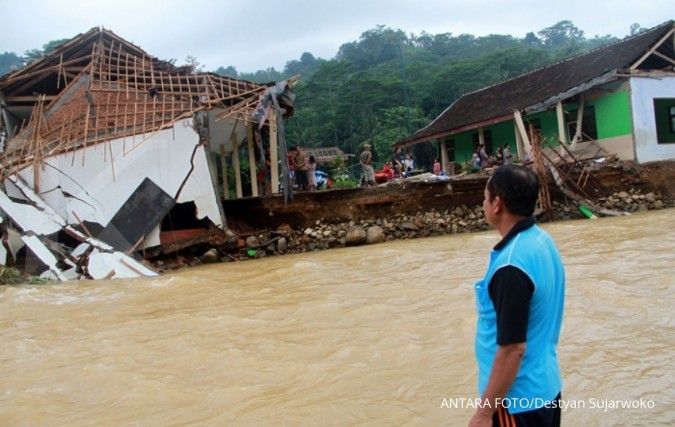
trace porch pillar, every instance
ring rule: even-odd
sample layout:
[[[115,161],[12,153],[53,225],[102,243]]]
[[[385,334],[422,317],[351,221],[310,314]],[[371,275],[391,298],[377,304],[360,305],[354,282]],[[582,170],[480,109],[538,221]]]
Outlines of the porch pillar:
[[[250,175],[251,185],[251,193],[253,197],[257,197],[259,195],[258,191],[257,174],[256,162],[254,146],[253,135],[253,126],[252,122],[248,122],[247,125],[248,156],[249,162]]]

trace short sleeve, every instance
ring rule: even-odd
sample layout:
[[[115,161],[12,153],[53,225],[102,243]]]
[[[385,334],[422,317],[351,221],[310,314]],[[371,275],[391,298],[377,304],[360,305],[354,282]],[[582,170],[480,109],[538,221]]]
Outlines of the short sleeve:
[[[512,266],[505,266],[496,271],[490,282],[488,290],[496,312],[497,330],[497,344],[502,345],[526,342],[530,303],[534,290],[534,286],[530,278],[519,268]]]

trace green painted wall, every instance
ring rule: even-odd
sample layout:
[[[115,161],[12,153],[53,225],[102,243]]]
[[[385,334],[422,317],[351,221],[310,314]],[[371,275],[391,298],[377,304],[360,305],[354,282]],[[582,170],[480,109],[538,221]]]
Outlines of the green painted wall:
[[[588,101],[586,105],[594,107],[598,139],[603,139],[632,134],[632,121],[630,109],[630,100],[628,92],[621,91],[607,94]],[[558,129],[556,113],[555,109],[526,116],[523,118],[527,128],[528,122],[538,120],[542,135],[555,146],[558,140]],[[513,119],[496,124],[484,128],[492,132],[493,149],[508,142],[513,156],[517,156],[517,151]],[[474,148],[472,136],[478,129],[460,133],[449,138],[454,141],[455,153],[455,163],[465,163],[470,161]],[[564,110],[569,111],[577,109],[577,103],[564,104]]]
[[[588,103],[595,106],[596,123],[598,134],[598,139],[608,138],[632,134],[633,128],[630,107],[630,98],[628,92],[622,91],[620,92],[610,93],[605,96],[593,100]]]
[[[515,156],[517,152],[515,136],[513,121],[506,121],[494,125],[485,127],[484,130],[491,132],[493,147],[495,151],[498,145],[502,146],[508,143],[511,151]],[[473,134],[479,131],[477,129],[464,132],[453,136],[455,147],[455,163],[465,163],[470,162],[474,149]]]

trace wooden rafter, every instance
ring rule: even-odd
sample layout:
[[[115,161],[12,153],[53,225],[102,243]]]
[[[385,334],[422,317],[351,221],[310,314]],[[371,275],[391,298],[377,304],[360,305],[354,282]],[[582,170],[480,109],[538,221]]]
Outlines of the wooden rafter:
[[[667,33],[649,50],[636,61],[629,69],[632,71],[636,69],[650,56],[655,53],[656,50],[671,36],[675,35],[675,27]]]

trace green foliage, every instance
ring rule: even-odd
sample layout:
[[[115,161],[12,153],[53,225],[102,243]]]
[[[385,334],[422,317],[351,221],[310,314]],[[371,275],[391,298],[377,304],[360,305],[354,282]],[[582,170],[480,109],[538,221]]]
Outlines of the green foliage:
[[[23,66],[23,59],[14,53],[10,52],[4,52],[0,54],[0,76],[10,72]]]
[[[286,129],[289,142],[307,146],[337,146],[347,153],[358,155],[364,142],[373,144],[375,161],[382,163],[391,157],[391,144],[407,136],[428,123],[462,95],[550,64],[563,58],[615,40],[611,36],[596,37],[587,41],[582,32],[569,21],[562,21],[538,32],[539,37],[530,31],[522,40],[508,35],[492,35],[477,37],[467,34],[454,35],[450,33],[407,35],[402,31],[381,26],[363,33],[359,40],[343,44],[334,59],[312,62],[310,57],[304,58],[316,67],[310,75],[304,77],[295,89],[297,95],[294,116],[288,121]],[[429,168],[436,154],[435,149],[428,144],[415,147],[414,152],[418,165]],[[288,62],[285,72],[293,70],[288,65],[304,61]]]
[[[23,277],[20,272],[16,269],[12,267],[0,266],[0,285],[8,285],[19,284],[23,282]]]
[[[51,40],[43,45],[42,49],[34,49],[28,50],[24,52],[24,62],[29,63],[34,61],[49,53],[64,43],[70,40],[70,37],[65,39]]]
[[[337,176],[334,180],[333,188],[353,188],[357,187],[359,183],[358,182],[357,180],[347,175],[339,175],[341,176]]]

